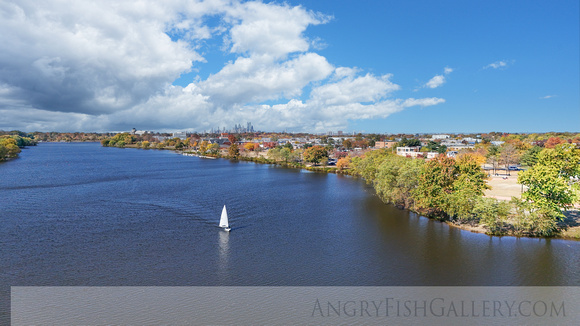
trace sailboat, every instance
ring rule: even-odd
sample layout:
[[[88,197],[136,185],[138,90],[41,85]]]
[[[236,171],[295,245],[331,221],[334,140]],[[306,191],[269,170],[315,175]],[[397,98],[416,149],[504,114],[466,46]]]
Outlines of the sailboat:
[[[229,232],[231,229],[229,226],[227,212],[225,204],[222,210],[221,216],[219,224],[219,227],[223,227],[225,231]]]

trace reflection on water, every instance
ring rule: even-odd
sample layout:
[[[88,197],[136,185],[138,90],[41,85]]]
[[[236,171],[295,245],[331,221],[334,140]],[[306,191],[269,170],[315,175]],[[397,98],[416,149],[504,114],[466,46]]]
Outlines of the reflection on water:
[[[500,238],[467,232],[385,205],[374,195],[374,191],[355,178],[225,160],[208,160],[183,156],[167,151],[104,148],[97,144],[43,144],[23,151],[19,159],[1,164],[0,267],[0,324],[8,313],[9,285],[134,286],[234,285],[339,286],[457,285],[580,285],[580,242],[555,240]],[[216,227],[225,202],[236,226],[230,234]]]
[[[229,254],[230,256],[229,239],[230,233],[220,229],[218,232],[219,236],[219,241],[218,245],[219,253],[219,265],[218,272],[219,270],[220,279],[223,283],[229,279]]]

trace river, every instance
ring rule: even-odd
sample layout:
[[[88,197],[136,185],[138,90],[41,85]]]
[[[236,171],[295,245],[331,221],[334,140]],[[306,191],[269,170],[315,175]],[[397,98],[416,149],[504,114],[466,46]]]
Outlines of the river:
[[[24,149],[17,160],[0,163],[0,321],[8,319],[10,286],[28,286],[237,285],[395,286],[404,285],[580,285],[580,242],[563,240],[496,237],[468,232],[385,205],[374,195],[374,191],[357,178],[221,159],[215,160],[184,156],[168,151],[108,148],[96,143],[42,143],[35,147]],[[228,234],[217,227],[223,204],[227,205],[232,231]]]

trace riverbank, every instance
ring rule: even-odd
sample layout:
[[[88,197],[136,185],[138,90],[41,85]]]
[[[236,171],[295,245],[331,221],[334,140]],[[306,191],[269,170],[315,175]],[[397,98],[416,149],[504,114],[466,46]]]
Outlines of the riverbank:
[[[510,201],[513,197],[521,199],[521,194],[528,189],[517,183],[518,175],[518,171],[511,171],[510,175],[505,175],[489,176],[486,182],[491,189],[485,190],[483,197],[495,199],[501,201]],[[536,235],[530,235],[515,228],[516,222],[508,219],[504,228],[501,234],[493,234],[487,225],[473,221],[443,220],[436,218],[432,218],[438,221],[448,224],[449,226],[476,233],[481,233],[489,235],[535,238],[543,238]],[[309,171],[328,173],[333,173],[357,176],[352,169],[344,169],[340,170],[335,167],[308,165],[296,162],[280,162],[267,158],[267,153],[252,153],[254,156],[240,156],[237,160],[265,164],[270,164],[284,167],[302,169]],[[564,211],[566,218],[557,224],[557,230],[554,235],[545,238],[556,238],[570,240],[580,240],[580,215],[577,209],[574,210]],[[210,158],[222,158],[233,159],[226,156],[217,155]],[[421,215],[420,212],[415,212]]]
[[[557,224],[561,231],[552,237],[536,237],[517,235],[512,232],[501,235],[499,237],[507,236],[512,237],[539,238],[548,238],[580,241],[580,210],[576,209],[571,209],[573,210],[564,211],[565,219]],[[480,224],[475,225],[465,224],[459,224],[452,221],[444,221],[448,226],[476,233],[481,233],[488,234],[489,230]]]
[[[316,172],[344,174],[347,175],[356,175],[355,171],[351,169],[339,169],[335,167],[310,165],[297,162],[286,162],[273,160],[267,157],[267,153],[259,152],[251,152],[252,156],[242,155],[236,158],[232,158],[219,152],[211,154],[207,154],[202,155],[198,152],[188,151],[180,151],[170,147],[166,147],[158,149],[173,150],[184,155],[198,156],[205,158],[221,158],[232,159],[263,164],[267,164]],[[492,232],[487,225],[476,220],[463,221],[455,219],[450,219],[433,218],[439,221],[447,223],[450,226],[455,227],[472,232],[500,236],[533,237],[543,237],[536,234],[530,234],[526,231],[518,230],[515,222],[508,218],[504,223],[499,233],[496,224],[496,230]],[[485,191],[483,198],[492,198],[501,201],[509,201],[512,197],[521,198],[522,191],[526,190],[517,183],[518,172],[514,171],[508,176],[490,176],[486,181],[491,188]],[[580,240],[580,221],[577,213],[566,212],[567,216],[571,216],[559,222],[555,233],[548,237],[576,240]]]
[[[177,152],[183,155],[190,156],[195,156],[205,158],[220,158],[250,162],[262,164],[269,164],[284,167],[300,169],[303,169],[308,171],[326,173],[331,173],[347,175],[352,175],[351,170],[347,169],[338,169],[337,167],[329,166],[320,166],[312,164],[305,164],[298,162],[288,162],[278,161],[271,159],[267,158],[266,154],[262,155],[258,154],[253,156],[240,155],[239,157],[235,158],[230,157],[221,155],[214,155],[208,154],[202,155],[196,152],[178,151]]]

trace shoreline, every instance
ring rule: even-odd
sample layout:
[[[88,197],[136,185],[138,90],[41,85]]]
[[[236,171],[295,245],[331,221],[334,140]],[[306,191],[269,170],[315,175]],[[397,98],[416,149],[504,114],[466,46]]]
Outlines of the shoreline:
[[[513,231],[503,235],[497,235],[489,234],[487,229],[482,224],[473,225],[465,224],[458,224],[450,220],[440,220],[435,218],[431,218],[423,215],[410,209],[396,207],[396,208],[409,211],[417,214],[423,217],[443,223],[447,224],[448,226],[475,233],[485,234],[491,237],[511,237],[537,239],[558,239],[572,241],[580,241],[580,211],[576,208],[566,211],[565,214],[571,211],[573,215],[578,215],[574,218],[576,225],[568,226],[568,228],[551,237],[543,237],[520,235],[513,234]],[[297,166],[292,164],[281,162],[273,162],[269,159],[262,158],[261,162],[259,157],[253,157],[249,159],[236,159],[240,161],[253,162],[257,164],[268,164],[290,168],[301,169],[314,172],[342,174],[357,177],[346,170],[339,171],[336,167],[332,168],[319,167]],[[484,195],[485,198],[493,198],[498,200],[509,201],[513,197],[488,195]],[[231,160],[237,160],[227,157],[220,156],[214,158],[221,158]],[[517,173],[510,177],[517,179]],[[183,155],[186,155],[177,151],[175,151]],[[390,204],[383,203],[386,205],[392,205]],[[194,156],[200,156],[196,155],[191,155]]]
[[[572,241],[580,241],[580,226],[574,226],[552,237],[538,237],[522,235],[518,235],[510,233],[503,235],[493,235],[486,233],[487,230],[483,226],[478,224],[474,226],[466,224],[457,224],[452,221],[444,221],[436,220],[444,223],[449,226],[474,233],[484,234],[493,237],[500,237],[498,238],[507,237],[521,238],[534,239],[552,239]],[[567,212],[575,212],[576,214],[580,213],[580,210],[570,210]]]
[[[257,164],[266,164],[315,172],[324,173],[330,173],[354,176],[348,169],[344,170],[339,170],[335,167],[322,167],[308,166],[301,163],[278,162],[261,156],[252,157],[244,156],[237,158],[231,158],[227,156],[217,155],[203,155],[193,152],[189,152],[166,147],[164,148],[149,148],[145,149],[170,150],[178,154],[185,156],[195,156],[203,158],[236,160],[240,161],[253,162]],[[511,232],[501,235],[489,234],[487,229],[483,225],[479,224],[474,226],[467,224],[458,224],[450,220],[442,220],[425,216],[408,208],[402,208],[417,214],[423,217],[447,224],[451,227],[455,227],[467,231],[484,234],[490,236],[502,237],[506,236],[522,238],[553,239],[559,239],[571,241],[580,241],[580,218],[579,213],[573,221],[574,225],[568,225],[567,229],[563,229],[557,234],[550,237],[542,237],[522,235],[516,235]],[[483,198],[494,198],[498,200],[511,200],[511,197],[485,194]],[[135,146],[125,146],[124,148],[144,149]],[[517,173],[510,178],[501,180],[513,180],[514,176],[517,181]],[[493,180],[493,176],[489,180]]]

